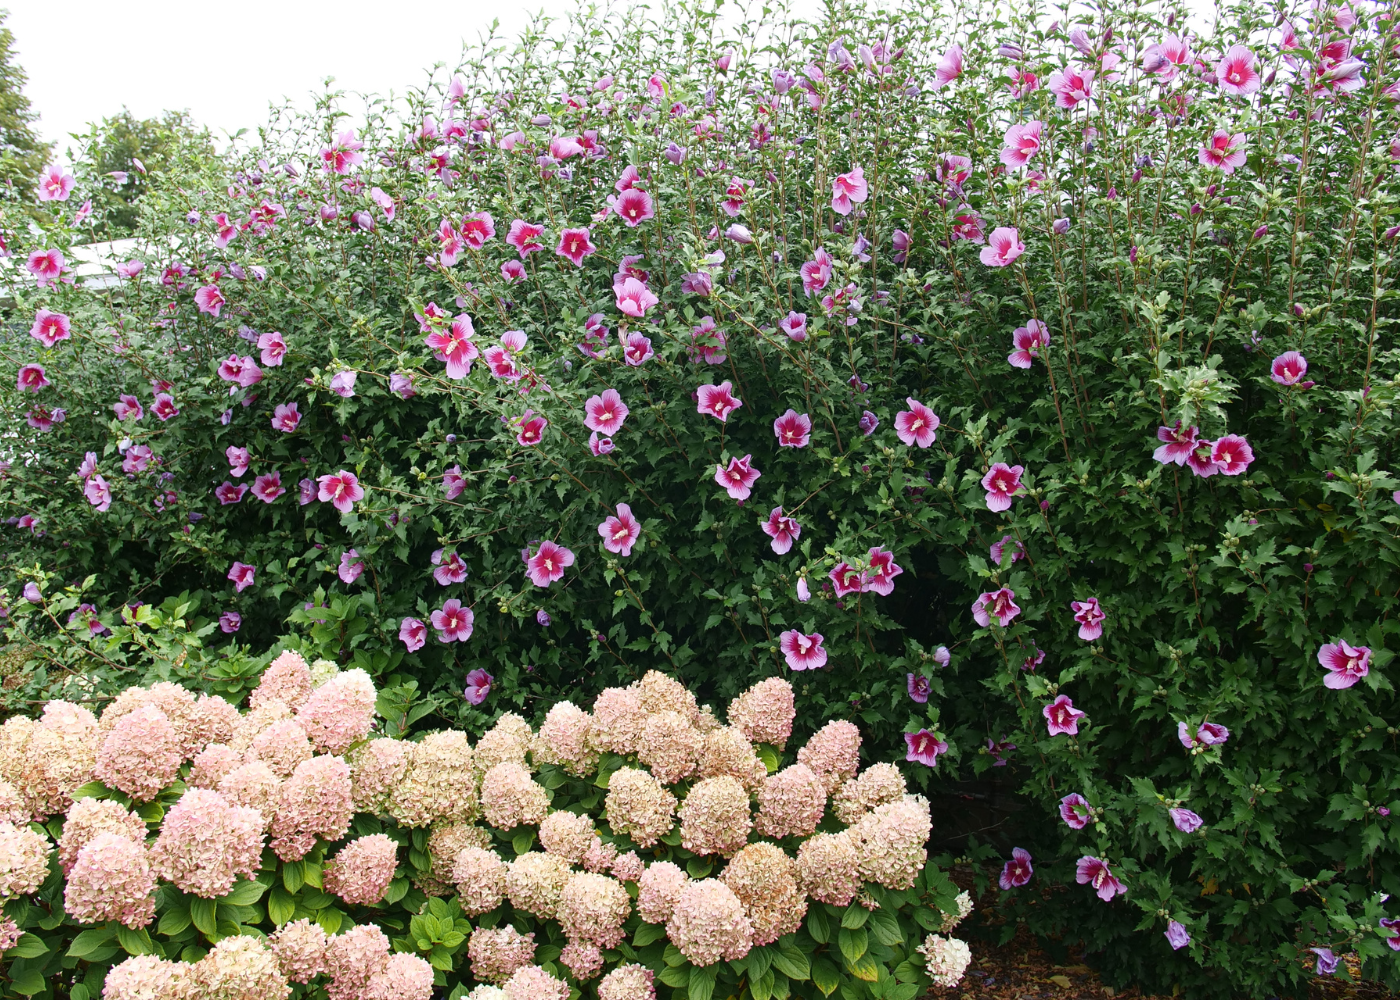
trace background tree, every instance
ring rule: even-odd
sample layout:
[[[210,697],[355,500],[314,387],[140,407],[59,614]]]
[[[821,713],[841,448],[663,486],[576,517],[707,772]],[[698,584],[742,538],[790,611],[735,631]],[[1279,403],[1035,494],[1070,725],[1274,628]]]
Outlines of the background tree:
[[[22,91],[28,76],[15,60],[13,33],[4,24],[9,10],[0,9],[0,180],[4,186],[0,190],[0,199],[27,204],[31,203],[35,181],[50,151],[50,145],[41,141],[35,127],[39,117]]]

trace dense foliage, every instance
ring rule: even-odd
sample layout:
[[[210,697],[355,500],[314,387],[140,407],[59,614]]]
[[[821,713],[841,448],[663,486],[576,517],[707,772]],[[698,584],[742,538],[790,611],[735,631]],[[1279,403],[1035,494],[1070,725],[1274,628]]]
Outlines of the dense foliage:
[[[1397,553],[1394,263],[1397,141],[1395,42],[1389,14],[1327,4],[1305,9],[1229,8],[1203,37],[1168,4],[1088,12],[960,8],[946,15],[833,8],[827,22],[767,28],[696,5],[577,23],[481,53],[349,130],[332,95],[312,118],[275,120],[227,175],[193,175],[142,203],[150,247],[115,291],[43,281],[74,230],[6,231],[17,258],[39,251],[37,282],[15,284],[14,337],[2,351],[18,385],[1,399],[12,464],[3,482],[12,700],[105,695],[132,678],[236,686],[288,622],[322,653],[369,671],[407,726],[483,729],[505,708],[537,720],[552,701],[665,670],[719,704],[760,678],[798,671],[800,737],[839,717],[870,731],[872,760],[906,749],[913,784],[937,797],[970,781],[1023,796],[996,836],[1007,865],[1003,913],[1085,948],[1111,979],[1206,993],[1289,991],[1351,952],[1368,976],[1396,982],[1397,829],[1394,652]],[[953,811],[934,836],[959,836]]]

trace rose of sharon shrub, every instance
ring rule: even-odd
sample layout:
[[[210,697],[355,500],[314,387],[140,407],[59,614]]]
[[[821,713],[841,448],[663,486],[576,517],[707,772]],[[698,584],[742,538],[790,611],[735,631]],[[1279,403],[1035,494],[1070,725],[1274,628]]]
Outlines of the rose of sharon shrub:
[[[0,804],[13,823],[63,814],[90,770],[143,810],[199,755],[192,783],[261,813],[300,802],[266,825],[286,861],[316,866],[316,838],[353,836],[354,807],[387,812],[423,856],[439,824],[472,825],[487,809],[520,836],[545,814],[547,768],[572,782],[627,757],[609,813],[640,851],[703,845],[714,867],[743,846],[695,804],[676,845],[665,843],[686,782],[759,796],[763,837],[804,837],[818,804],[852,831],[815,827],[796,865],[809,892],[849,902],[860,890],[824,863],[869,848],[863,871],[903,886],[920,826],[859,763],[903,757],[907,790],[942,798],[972,780],[1009,809],[996,843],[955,850],[1005,878],[1004,917],[1080,943],[1110,978],[1206,995],[1295,993],[1328,956],[1356,955],[1366,975],[1400,985],[1391,923],[1400,918],[1393,679],[1397,555],[1395,265],[1400,106],[1392,11],[1331,1],[1279,12],[1246,3],[1198,25],[1166,2],[1051,15],[1030,4],[843,10],[838,23],[745,18],[698,1],[542,28],[513,49],[490,43],[353,131],[335,95],[302,120],[280,115],[215,166],[174,166],[148,185],[139,248],[101,288],[62,269],[86,236],[83,182],[52,166],[30,211],[0,220],[9,273],[0,480],[4,706],[100,704],[138,679],[146,690],[90,718],[74,706],[0,732]],[[309,664],[281,666],[237,731],[202,694],[242,695],[285,621]],[[547,745],[522,748],[506,724],[477,765],[470,744],[506,708],[540,705]],[[354,781],[362,739],[413,734],[436,729]],[[412,891],[446,892],[452,862],[401,875]],[[769,788],[771,761],[797,747],[824,800],[799,771]],[[754,684],[777,677],[799,684],[799,712]],[[676,687],[629,688],[654,668],[675,676]],[[579,862],[604,875],[612,843]],[[580,972],[598,961],[580,945],[565,964]]]
[[[315,691],[335,690],[335,678],[351,678],[358,695],[319,719],[326,731],[360,730],[346,757],[312,752],[281,775],[266,766],[262,736],[295,722],[273,691],[310,706],[301,657],[284,651],[251,689],[244,707],[229,704],[227,744],[186,743],[174,776],[157,788],[146,771],[140,802],[100,779],[113,771],[92,756],[70,807],[48,823],[58,848],[35,829],[0,822],[0,891],[6,904],[9,947],[32,941],[16,959],[75,990],[105,974],[104,997],[190,996],[204,1000],[288,997],[305,986],[340,1000],[426,1000],[445,988],[449,996],[567,997],[574,988],[603,997],[652,997],[676,989],[738,992],[762,981],[773,994],[814,998],[874,980],[910,1000],[932,982],[956,982],[962,971],[919,943],[929,926],[948,932],[966,912],[947,878],[925,863],[929,800],[904,792],[895,765],[873,765],[849,780],[856,789],[879,789],[874,807],[844,819],[820,797],[787,816],[783,798],[753,792],[731,774],[678,776],[668,759],[646,764],[643,748],[581,760],[571,755],[578,733],[563,730],[559,763],[528,762],[559,713],[544,711],[539,732],[521,715],[505,712],[474,744],[460,730],[387,735],[393,722],[362,706],[386,704],[362,673],[338,672]],[[617,733],[617,705],[627,705],[637,732],[712,719],[710,733],[727,732],[741,764],[761,749],[775,770],[800,755],[827,761],[832,736],[819,734],[802,746],[752,745],[672,677],[652,671],[571,714],[586,741]],[[766,701],[768,734],[789,732],[796,696],[788,680],[772,676],[734,699],[740,714]],[[187,691],[130,687],[118,697],[112,732],[162,703],[179,704]],[[251,805],[233,801],[229,779],[248,768],[261,768],[270,788]],[[217,790],[190,783],[196,772],[210,778],[215,745],[233,756]],[[402,774],[429,763],[432,777],[382,790],[387,764]],[[766,807],[787,828],[755,831],[750,817]],[[789,763],[778,774],[795,774],[820,791],[820,780],[805,765]],[[838,728],[840,746],[854,746],[860,732],[850,723]],[[825,839],[846,844],[849,854],[810,850]],[[20,784],[16,799],[34,801],[42,789]],[[844,899],[822,889],[833,883],[850,884]],[[405,804],[410,823],[394,819],[393,803]],[[870,928],[863,938],[841,931],[855,924]]]

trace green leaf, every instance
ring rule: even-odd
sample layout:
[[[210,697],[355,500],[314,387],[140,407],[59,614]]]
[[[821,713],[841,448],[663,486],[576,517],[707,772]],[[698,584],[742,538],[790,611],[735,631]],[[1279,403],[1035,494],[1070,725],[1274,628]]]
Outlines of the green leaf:
[[[289,894],[295,895],[305,882],[303,862],[298,861],[284,862],[281,867],[282,882],[285,889]]]
[[[810,977],[811,973],[809,960],[805,954],[789,941],[784,940],[779,942],[779,950],[773,954],[773,966],[790,978],[797,981],[807,981]]]
[[[197,929],[206,936],[211,937],[217,935],[217,907],[215,901],[199,898],[193,898],[190,904],[190,913],[192,921]]]
[[[512,845],[517,855],[528,852],[533,841],[535,832],[527,827],[515,834],[512,840]]]
[[[103,927],[84,930],[77,934],[67,952],[67,956],[83,959],[95,952],[100,948],[112,941],[114,934],[110,928]]]
[[[750,978],[750,990],[753,1000],[770,1000],[773,991],[774,975],[772,970],[768,969],[759,975]]]
[[[268,897],[267,907],[268,915],[274,924],[279,927],[292,919],[296,909],[295,899],[280,886],[274,886]]]
[[[262,897],[267,890],[267,886],[255,880],[244,880],[235,884],[232,890],[219,901],[221,902],[241,906],[250,906],[256,904]]]
[[[339,910],[333,907],[327,907],[317,911],[314,919],[328,934],[333,935],[339,931],[345,915]]]
[[[69,1000],[91,1000],[91,992],[86,985],[82,983],[78,983],[71,987],[69,995]]]
[[[144,928],[133,930],[119,924],[116,928],[117,939],[122,948],[130,955],[149,955],[156,951],[148,933]]]
[[[656,977],[666,985],[675,988],[686,986],[689,980],[688,972],[685,968],[666,966]]]
[[[688,874],[695,879],[702,879],[708,876],[714,867],[711,861],[701,858],[692,858],[687,862],[686,867]]]
[[[868,947],[868,935],[864,929],[857,929],[853,930],[844,928],[838,934],[838,943],[840,951],[849,963],[853,963],[866,954]]]
[[[842,916],[841,927],[848,929],[857,929],[863,927],[870,915],[870,911],[858,903],[852,903]]]
[[[24,933],[15,946],[4,953],[7,959],[34,958],[44,955],[49,951],[48,946],[37,936],[31,933]]]
[[[820,944],[827,944],[830,939],[830,926],[828,918],[823,907],[819,906],[812,906],[808,912],[806,924],[806,928],[811,937]]]
[[[690,1000],[710,1000],[714,992],[718,971],[717,964],[704,967],[692,966],[689,973],[688,986],[688,993]]]
[[[880,944],[889,947],[902,942],[904,938],[897,919],[891,911],[880,909],[870,914],[869,929],[873,932],[876,939]]]
[[[819,958],[812,964],[811,975],[812,980],[825,995],[830,996],[839,986],[841,978],[840,972],[835,965],[824,958]]]
[[[48,985],[46,981],[39,971],[32,969],[26,969],[18,972],[14,972],[8,984],[9,988],[23,995],[33,995],[45,991]]]
[[[191,925],[191,915],[188,907],[182,905],[164,912],[158,925],[158,933],[164,936],[173,937],[179,934]]]
[[[780,759],[774,748],[765,744],[760,744],[756,749],[756,756],[763,762],[768,773],[773,775],[779,769]]]
[[[645,947],[666,937],[665,925],[643,923],[638,928],[633,937],[633,945],[638,948]]]
[[[900,984],[896,983],[887,987],[884,993],[884,1000],[913,1000],[920,992],[919,986],[912,983]]]

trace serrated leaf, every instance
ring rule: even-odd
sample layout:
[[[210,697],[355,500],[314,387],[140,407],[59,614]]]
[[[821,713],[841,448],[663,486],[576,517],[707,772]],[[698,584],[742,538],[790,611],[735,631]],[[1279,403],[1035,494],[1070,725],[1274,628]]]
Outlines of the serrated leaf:
[[[904,938],[897,917],[890,911],[882,909],[871,913],[869,921],[869,930],[874,933],[876,939],[880,944],[888,947],[902,942]]]
[[[811,973],[810,964],[806,955],[790,943],[785,941],[779,943],[779,950],[773,954],[773,966],[791,979],[799,982],[809,980]]]
[[[666,933],[664,925],[643,923],[638,928],[633,937],[633,946],[639,948],[645,947],[665,937]]]
[[[255,880],[246,879],[236,883],[231,891],[225,896],[221,898],[219,902],[240,906],[250,906],[256,904],[262,897],[267,890],[267,886]]]
[[[868,936],[866,931],[862,928],[852,930],[844,928],[838,933],[838,946],[843,956],[849,963],[853,963],[865,955],[868,949]]]
[[[688,992],[689,1000],[710,1000],[714,993],[718,970],[716,964],[704,967],[692,966],[689,971],[688,984]]]
[[[812,964],[811,973],[812,980],[825,995],[830,996],[839,986],[841,978],[840,972],[835,965],[824,958],[819,958]]]
[[[859,903],[852,903],[843,914],[841,924],[842,928],[851,929],[858,929],[864,926],[871,912]]]
[[[279,927],[292,919],[296,909],[296,902],[292,896],[279,886],[272,889],[268,896],[267,909],[269,917],[275,925]]]
[[[84,930],[76,935],[67,952],[68,956],[83,959],[107,944],[114,938],[114,932],[108,928],[103,927]]]
[[[830,924],[827,915],[822,907],[814,906],[809,909],[806,924],[806,928],[811,937],[820,944],[827,944],[830,939]]]
[[[147,931],[143,928],[134,930],[119,924],[116,928],[116,937],[122,948],[130,955],[146,955],[154,953],[155,949]]]
[[[304,864],[300,861],[284,862],[281,867],[281,874],[283,886],[288,893],[294,895],[300,890],[305,881],[304,876]]]
[[[199,898],[193,898],[190,904],[190,911],[191,919],[197,929],[206,936],[213,937],[217,932],[217,907],[215,901]]]
[[[879,974],[880,970],[873,958],[867,953],[856,960],[847,962],[847,967],[856,978],[868,982],[875,982],[880,978]]]
[[[49,949],[40,938],[31,933],[24,933],[15,946],[4,953],[7,959],[35,958],[47,953]]]
[[[21,971],[14,972],[7,985],[11,989],[23,995],[30,996],[45,991],[48,985],[45,979],[36,969],[26,969]]]

